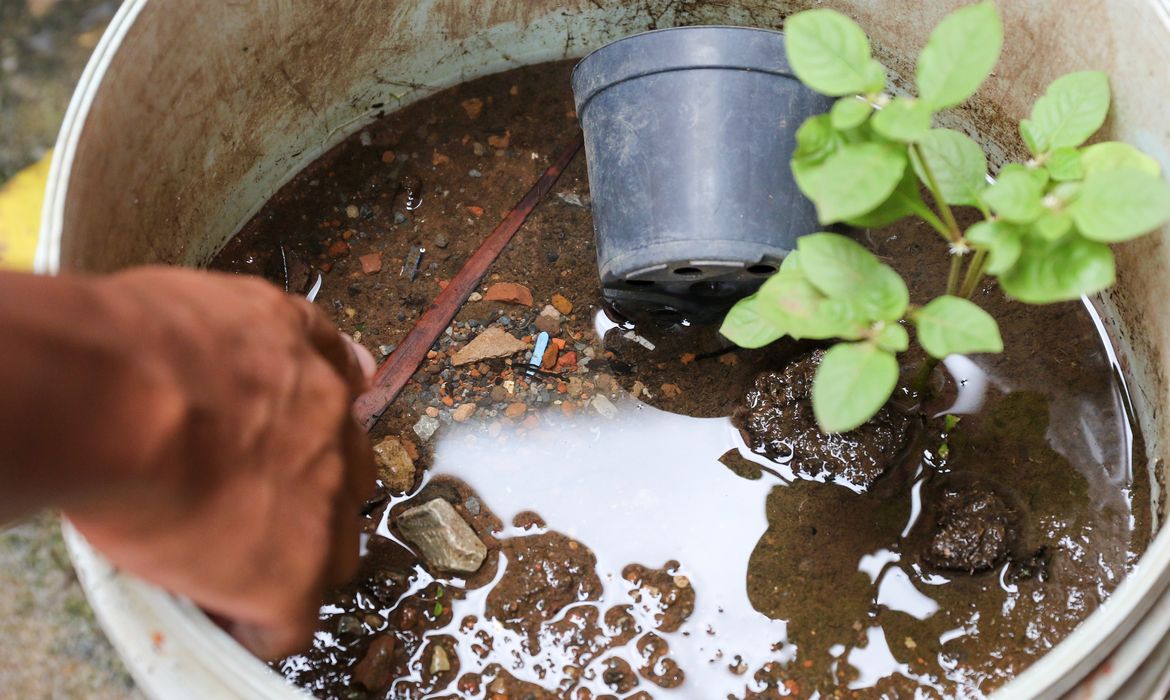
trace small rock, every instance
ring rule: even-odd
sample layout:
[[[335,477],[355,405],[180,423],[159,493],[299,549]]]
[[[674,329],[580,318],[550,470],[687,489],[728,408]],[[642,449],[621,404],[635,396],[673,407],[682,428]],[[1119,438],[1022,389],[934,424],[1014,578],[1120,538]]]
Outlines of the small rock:
[[[473,178],[478,178],[482,177],[482,172],[477,169],[471,169],[468,171],[468,175]],[[478,216],[482,214],[477,214]]]
[[[737,355],[734,353],[727,353],[719,357],[719,363],[729,366],[735,366],[738,361]]]
[[[468,205],[466,208],[468,212],[477,218],[483,217],[485,211],[482,207],[475,205]]]
[[[556,345],[550,344],[547,348],[540,362],[541,370],[550,371],[556,367],[559,355],[559,351]]]
[[[509,398],[509,392],[503,386],[497,385],[491,389],[490,395],[493,402],[497,403],[501,403],[505,401]]]
[[[418,547],[427,563],[434,569],[463,573],[473,573],[479,569],[487,555],[486,547],[476,534],[449,502],[441,498],[437,498],[423,505],[402,512],[396,519],[396,525],[405,538]]]
[[[533,306],[533,295],[527,287],[517,283],[503,282],[491,285],[486,291],[484,299],[488,301],[496,301],[523,305],[529,307]]]
[[[571,313],[573,309],[573,305],[570,300],[558,293],[553,295],[551,301],[556,310],[562,314],[567,315]]]
[[[359,260],[363,273],[368,275],[380,272],[382,268],[382,252],[376,252],[359,256]]]
[[[469,118],[473,120],[479,117],[483,108],[483,101],[479,98],[470,98],[461,102],[461,105],[467,114]]]
[[[379,346],[379,351],[384,357],[388,356],[394,352],[396,348],[396,344],[383,344]]]
[[[387,150],[382,153],[381,158],[382,162],[386,164],[393,163],[396,158],[396,153],[392,150]]]
[[[396,638],[392,635],[381,635],[371,643],[366,654],[353,669],[353,680],[372,692],[377,693],[388,687],[392,679],[393,659],[396,646]]]
[[[443,249],[447,248],[449,244],[449,240],[445,233],[439,233],[434,240],[434,245],[438,248]]]
[[[464,501],[464,506],[469,513],[474,516],[480,514],[481,510],[481,503],[478,498],[474,496],[470,496]]]
[[[439,428],[440,424],[436,418],[428,415],[423,415],[416,423],[413,427],[414,432],[424,441],[429,440]]]
[[[611,401],[602,394],[598,394],[592,398],[591,404],[596,411],[605,418],[614,418],[617,414],[617,409]]]
[[[486,152],[486,148],[482,143],[478,142],[473,142],[473,151],[474,155],[479,156],[483,156]]]
[[[505,411],[505,415],[510,418],[516,418],[524,415],[527,411],[527,405],[523,403],[514,403],[509,405]]]
[[[561,330],[561,322],[556,318],[548,316],[542,314],[535,319],[534,324],[537,330],[549,333],[551,335],[558,335]]]
[[[682,391],[676,384],[666,383],[660,386],[660,393],[666,398],[671,399],[676,398],[681,395]]]
[[[506,130],[503,135],[489,135],[487,139],[488,145],[494,148],[501,149],[507,148],[510,144],[510,131]]]
[[[452,414],[452,418],[457,422],[466,422],[475,414],[477,406],[473,403],[464,403],[457,407]]]
[[[346,207],[346,213],[347,217],[351,219],[355,219],[359,217],[360,213],[360,209],[355,205],[351,204]]]
[[[350,249],[349,244],[343,240],[339,240],[330,245],[326,251],[326,255],[331,258],[339,258],[348,254]]]
[[[560,320],[561,314],[554,306],[550,305],[545,305],[540,314],[542,316],[549,317]]]
[[[430,674],[435,675],[449,671],[451,667],[447,653],[442,646],[435,644],[433,649],[430,667]]]
[[[394,224],[398,225],[404,223],[406,220],[406,216],[401,212],[395,211],[393,215],[393,220]]]
[[[373,447],[379,477],[387,487],[394,491],[401,492],[408,492],[413,488],[415,479],[415,467],[409,452],[400,439],[396,437],[388,437]]]
[[[575,351],[569,351],[561,354],[558,360],[556,368],[559,370],[570,369],[576,366],[577,362],[577,355]]]
[[[555,251],[548,251],[546,254],[546,259],[551,263],[555,263],[559,258],[559,254]]]
[[[433,418],[437,418],[440,412],[438,408],[433,406],[428,406],[425,410],[425,414]]]
[[[439,166],[444,165],[450,163],[450,157],[435,150],[432,155],[432,166]]]
[[[373,138],[371,134],[367,131],[362,131],[359,136],[359,141],[361,145],[367,147],[373,144]]]
[[[559,192],[556,196],[563,202],[569,205],[583,208],[587,208],[590,206],[588,202],[580,196],[575,193],[567,192]]]
[[[508,357],[527,348],[525,343],[501,328],[493,326],[482,332],[461,349],[452,358],[452,365],[459,366],[480,361],[486,359]]]
[[[361,622],[356,616],[347,614],[339,617],[337,621],[337,633],[340,635],[346,635],[357,634],[363,631]]]
[[[470,302],[478,302],[483,299],[483,295],[478,292],[473,292],[469,295],[468,300]]]

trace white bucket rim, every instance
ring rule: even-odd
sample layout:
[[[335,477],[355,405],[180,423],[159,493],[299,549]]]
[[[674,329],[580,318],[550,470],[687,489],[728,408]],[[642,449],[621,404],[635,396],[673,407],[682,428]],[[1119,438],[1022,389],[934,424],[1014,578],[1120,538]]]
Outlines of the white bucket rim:
[[[191,603],[115,568],[65,521],[63,531],[70,556],[96,616],[139,686],[150,696],[169,699],[217,697],[262,698],[270,700],[302,700],[311,695],[289,683],[246,650]],[[1140,666],[1170,627],[1170,605],[1156,605],[1170,588],[1170,527],[1161,527],[1138,562],[1110,597],[1066,638],[992,696],[997,700],[1061,697],[1090,676],[1096,676],[1085,697],[1108,698]],[[126,0],[116,13],[85,68],[65,116],[50,167],[34,269],[38,274],[56,274],[59,270],[65,206],[73,162],[89,110],[115,54],[148,0]],[[1146,0],[1158,13],[1164,29],[1170,34],[1170,0]],[[352,132],[366,125],[355,121],[347,130]],[[1125,653],[1117,653],[1124,641]]]

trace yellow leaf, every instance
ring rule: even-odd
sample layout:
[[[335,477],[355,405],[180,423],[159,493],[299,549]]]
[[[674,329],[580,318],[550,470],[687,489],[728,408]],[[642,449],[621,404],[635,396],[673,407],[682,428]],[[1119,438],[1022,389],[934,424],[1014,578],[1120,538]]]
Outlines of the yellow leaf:
[[[22,170],[0,188],[0,268],[20,270],[31,270],[37,245],[42,203],[52,155],[51,150],[41,161]]]

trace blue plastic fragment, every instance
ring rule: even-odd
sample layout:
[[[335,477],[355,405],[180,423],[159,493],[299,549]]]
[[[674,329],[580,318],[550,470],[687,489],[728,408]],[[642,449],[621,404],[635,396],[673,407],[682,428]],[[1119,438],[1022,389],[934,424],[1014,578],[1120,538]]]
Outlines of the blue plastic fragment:
[[[550,337],[548,333],[543,331],[537,336],[534,349],[531,357],[527,374],[532,375],[534,371],[540,367],[549,342]]]

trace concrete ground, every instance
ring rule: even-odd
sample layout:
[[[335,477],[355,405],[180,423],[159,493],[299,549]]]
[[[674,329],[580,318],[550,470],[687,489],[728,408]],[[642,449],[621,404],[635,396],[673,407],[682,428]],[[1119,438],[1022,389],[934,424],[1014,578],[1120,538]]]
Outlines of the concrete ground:
[[[66,698],[113,700],[142,697],[93,617],[68,558],[54,513],[42,513],[21,522],[0,526],[0,698],[28,700]],[[116,0],[0,0],[0,197],[5,197],[4,184],[21,170],[41,160],[53,144],[72,90],[97,39],[118,6]],[[5,248],[4,227],[0,227],[0,251]]]

